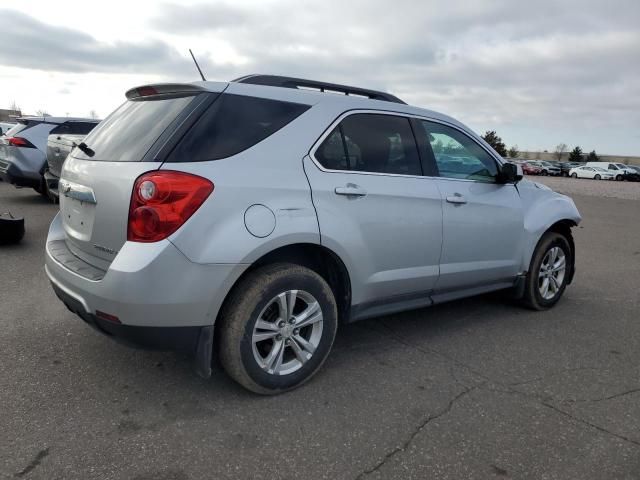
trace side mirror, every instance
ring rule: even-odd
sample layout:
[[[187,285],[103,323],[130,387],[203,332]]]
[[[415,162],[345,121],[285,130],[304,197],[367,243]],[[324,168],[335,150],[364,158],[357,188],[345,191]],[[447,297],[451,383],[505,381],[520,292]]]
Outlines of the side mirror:
[[[520,181],[523,177],[523,173],[521,165],[517,165],[512,163],[505,162],[501,167],[498,177],[498,181],[501,183],[516,183]]]

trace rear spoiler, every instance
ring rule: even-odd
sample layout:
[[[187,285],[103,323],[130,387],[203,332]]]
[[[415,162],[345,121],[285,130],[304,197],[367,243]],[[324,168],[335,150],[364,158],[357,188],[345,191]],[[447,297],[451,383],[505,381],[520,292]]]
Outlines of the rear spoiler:
[[[150,96],[187,93],[197,93],[206,91],[208,90],[201,86],[193,84],[184,84],[165,83],[161,84],[154,84],[141,86],[130,89],[126,93],[126,98],[130,100],[133,99]]]

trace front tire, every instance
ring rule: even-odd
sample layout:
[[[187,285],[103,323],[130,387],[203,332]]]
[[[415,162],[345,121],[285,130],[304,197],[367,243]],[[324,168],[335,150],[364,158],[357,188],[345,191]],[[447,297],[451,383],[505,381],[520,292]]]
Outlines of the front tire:
[[[601,176],[598,174],[597,173],[594,177],[595,180],[601,180]]]
[[[623,176],[619,174],[615,177],[616,181],[621,181],[623,180]]]
[[[562,296],[569,280],[572,276],[573,262],[573,255],[571,247],[566,237],[556,232],[547,232],[540,240],[534,252],[526,279],[523,303],[529,308],[536,310],[545,310],[554,306]]]
[[[575,179],[579,176],[575,173],[573,173],[572,175],[571,173],[571,177]]]
[[[241,280],[225,302],[220,319],[219,344],[220,360],[226,372],[236,381],[249,390],[264,395],[278,394],[298,387],[310,379],[320,368],[329,354],[336,334],[338,322],[337,308],[333,292],[325,280],[314,271],[298,265],[281,263],[258,268]]]

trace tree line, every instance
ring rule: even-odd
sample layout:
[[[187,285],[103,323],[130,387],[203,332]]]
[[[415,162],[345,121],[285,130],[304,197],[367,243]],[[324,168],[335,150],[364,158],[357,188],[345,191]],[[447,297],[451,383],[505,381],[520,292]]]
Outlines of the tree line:
[[[585,155],[580,147],[576,146],[572,151],[568,152],[568,147],[564,142],[555,147],[554,155],[558,161],[562,161],[564,156],[568,153],[568,162],[580,162],[597,161],[600,159],[594,150]],[[517,158],[520,154],[520,152],[517,145],[513,145],[508,149],[500,136],[497,135],[496,131],[492,130],[493,131],[486,131],[482,138],[490,145],[503,157]]]

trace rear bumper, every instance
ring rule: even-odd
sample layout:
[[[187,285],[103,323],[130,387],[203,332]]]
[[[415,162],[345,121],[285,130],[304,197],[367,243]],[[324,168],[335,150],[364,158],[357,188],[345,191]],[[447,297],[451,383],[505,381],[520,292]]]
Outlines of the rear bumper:
[[[61,291],[74,300],[74,311],[84,319],[95,317],[97,311],[116,316],[124,327],[197,327],[212,326],[226,295],[246,266],[231,264],[200,264],[191,262],[168,240],[147,244],[131,242],[125,243],[107,269],[96,276],[97,266],[90,267],[83,259],[55,249],[65,237],[59,213],[52,222],[47,240],[45,259],[45,270],[56,292]]]
[[[60,197],[59,196],[58,187],[59,181],[59,177],[52,173],[48,169],[44,173],[44,179],[47,185],[48,190],[49,194],[56,198]]]
[[[52,281],[52,286],[56,295],[66,306],[72,312],[79,316],[83,321],[96,330],[108,336],[121,343],[131,346],[148,349],[161,350],[175,350],[190,353],[195,353],[203,327],[194,326],[186,327],[144,327],[118,324],[97,317],[93,314],[88,313],[81,302]]]

